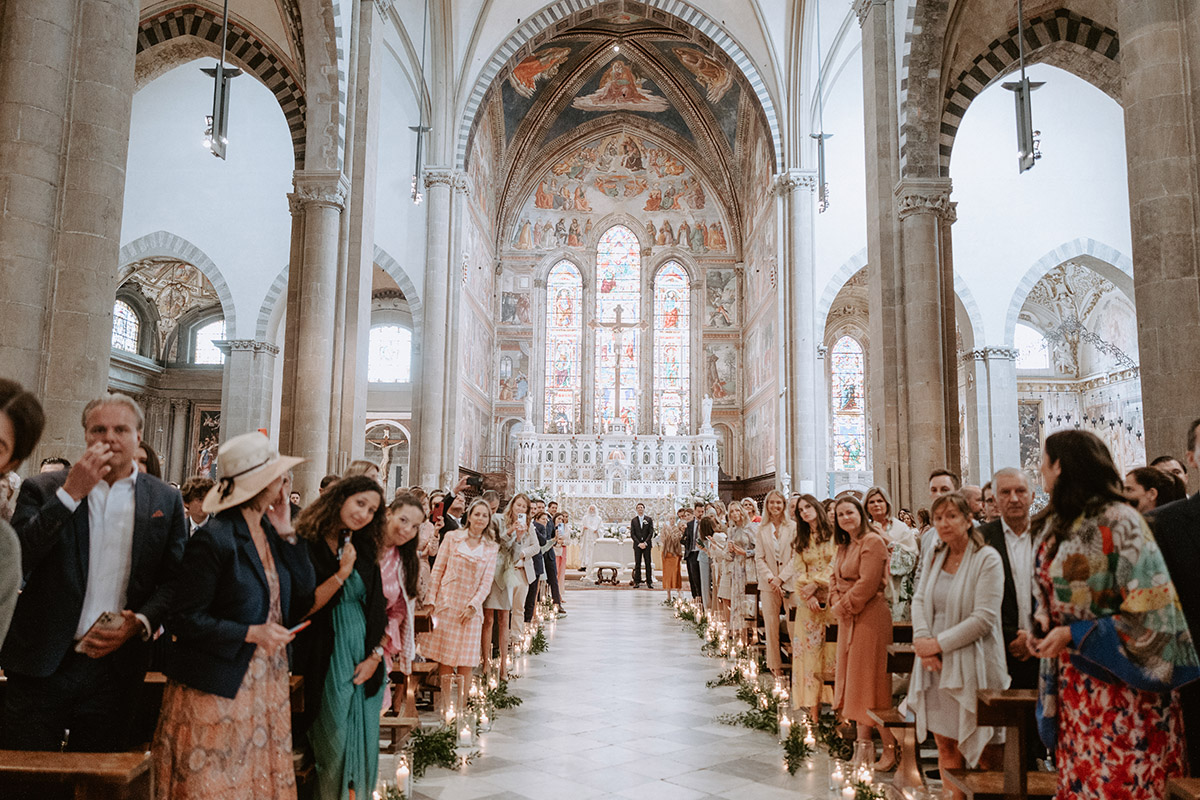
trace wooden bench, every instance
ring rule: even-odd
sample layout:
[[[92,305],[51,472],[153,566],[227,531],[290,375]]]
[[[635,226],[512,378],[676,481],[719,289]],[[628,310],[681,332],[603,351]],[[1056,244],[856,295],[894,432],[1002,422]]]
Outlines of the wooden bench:
[[[1026,723],[1029,715],[1033,714],[1037,699],[1037,690],[979,690],[977,697],[977,721],[979,725],[1004,728],[1006,732],[1002,771],[950,770],[944,777],[966,794],[968,800],[1003,800],[1009,798],[1048,797],[1057,794],[1057,774],[1026,770],[1028,747]]]
[[[1167,793],[1166,796],[1167,800],[1200,800],[1200,778],[1175,778],[1168,780],[1166,789]]]
[[[154,792],[150,752],[114,753],[72,753],[0,750],[0,796],[13,796],[8,793],[32,785],[69,785],[73,787],[74,800],[152,800]]]
[[[381,741],[380,748],[381,753],[395,754],[402,751],[413,729],[420,727],[420,719],[414,716],[394,716],[387,714],[380,718],[380,737]]]

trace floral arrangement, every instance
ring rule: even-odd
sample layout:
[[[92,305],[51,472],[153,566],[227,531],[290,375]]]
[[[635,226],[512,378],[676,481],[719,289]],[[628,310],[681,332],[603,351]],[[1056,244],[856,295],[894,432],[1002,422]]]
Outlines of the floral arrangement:
[[[628,526],[619,524],[609,524],[601,527],[600,532],[603,537],[613,538],[623,542],[631,539]]]
[[[525,491],[532,501],[540,501],[547,504],[555,498],[554,494],[550,488],[545,486],[541,486]]]
[[[720,502],[720,498],[717,494],[710,492],[693,492],[689,494],[677,495],[669,495],[668,499],[676,510],[683,508],[692,508],[697,503],[707,504]]]

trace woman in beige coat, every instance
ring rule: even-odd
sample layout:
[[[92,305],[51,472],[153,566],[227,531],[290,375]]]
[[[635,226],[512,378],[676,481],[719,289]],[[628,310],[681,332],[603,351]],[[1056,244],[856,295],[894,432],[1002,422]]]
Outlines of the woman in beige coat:
[[[766,635],[766,659],[769,670],[777,677],[782,677],[782,663],[779,632],[781,616],[790,604],[790,586],[793,575],[793,552],[792,543],[795,533],[795,525],[786,517],[786,498],[778,490],[771,490],[765,497],[763,518],[757,529],[755,552],[755,566]]]

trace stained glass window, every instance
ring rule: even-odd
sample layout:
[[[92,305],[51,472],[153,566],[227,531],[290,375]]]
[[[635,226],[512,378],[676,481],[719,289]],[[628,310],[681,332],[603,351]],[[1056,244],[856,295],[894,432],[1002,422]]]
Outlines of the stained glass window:
[[[548,433],[567,433],[576,431],[580,417],[581,389],[582,384],[581,365],[583,318],[581,273],[572,262],[564,260],[554,266],[547,279],[547,335],[545,395],[545,426]]]
[[[372,383],[402,383],[411,381],[412,333],[408,328],[393,324],[381,324],[372,327],[369,334],[368,381]]]
[[[205,325],[197,330],[195,336],[195,347],[193,355],[193,364],[208,364],[215,365],[224,363],[224,355],[213,342],[225,340],[225,325],[224,320],[220,319]]]
[[[118,300],[113,306],[113,322],[111,347],[128,352],[137,353],[140,330],[140,321],[136,313],[128,303]]]
[[[844,336],[836,342],[831,354],[831,375],[834,459],[834,470],[866,470],[866,421],[864,395],[864,356],[862,347],[856,340],[848,336]]]
[[[1014,343],[1018,352],[1015,365],[1017,369],[1044,370],[1050,368],[1049,351],[1046,340],[1040,332],[1028,325],[1017,323],[1015,330],[1015,338]]]
[[[689,278],[683,266],[671,260],[663,265],[656,274],[654,288],[654,394],[655,430],[668,436],[686,432],[689,418],[688,378],[690,369]]]
[[[637,397],[639,390],[639,331],[634,325],[640,321],[640,251],[638,238],[625,226],[614,226],[604,233],[597,246],[596,351],[595,415],[600,431],[610,430],[614,424],[630,431],[636,430]]]

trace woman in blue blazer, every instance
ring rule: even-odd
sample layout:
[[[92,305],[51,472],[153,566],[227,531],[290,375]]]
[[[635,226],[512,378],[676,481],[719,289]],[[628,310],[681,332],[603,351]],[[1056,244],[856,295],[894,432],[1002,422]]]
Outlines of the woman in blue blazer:
[[[220,463],[224,476],[204,500],[204,510],[211,515],[188,542],[174,594],[174,607],[168,624],[173,640],[167,655],[167,684],[153,747],[158,798],[176,800],[221,796],[296,798],[292,753],[287,646],[294,634],[288,630],[307,614],[313,603],[315,576],[303,546],[297,544],[291,529],[287,471],[303,459],[280,456],[263,434],[255,432],[230,439],[221,449]]]

